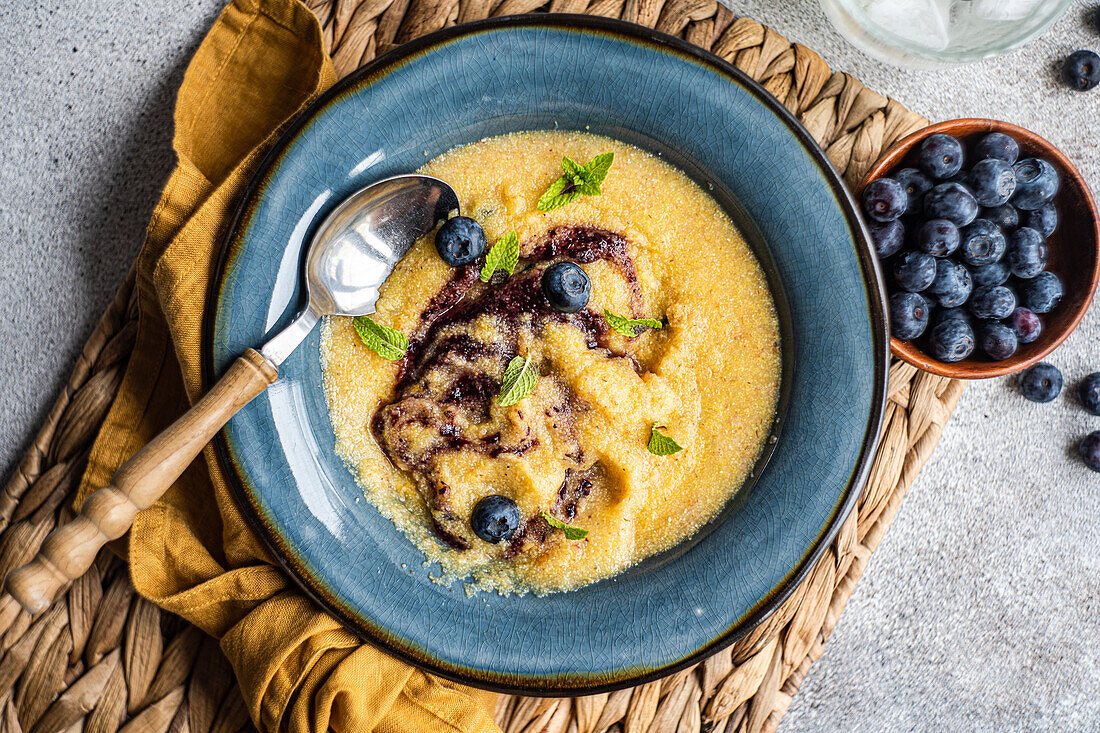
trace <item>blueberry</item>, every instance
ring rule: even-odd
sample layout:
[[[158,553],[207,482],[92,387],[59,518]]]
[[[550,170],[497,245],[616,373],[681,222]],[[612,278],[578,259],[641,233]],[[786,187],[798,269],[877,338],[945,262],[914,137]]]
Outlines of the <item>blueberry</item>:
[[[904,243],[905,235],[905,228],[901,221],[896,220],[884,223],[871,222],[869,228],[871,241],[877,255],[881,258],[890,257],[901,249]]]
[[[1100,372],[1095,372],[1086,376],[1078,385],[1078,396],[1084,409],[1094,415],[1100,415]]]
[[[932,282],[936,274],[936,260],[931,255],[917,251],[907,251],[894,260],[892,269],[895,281],[901,289],[915,293],[925,290]]]
[[[992,158],[980,161],[972,167],[968,175],[968,182],[975,197],[980,205],[988,207],[998,206],[1008,203],[1016,189],[1016,175],[1013,166],[1005,161]]]
[[[935,279],[927,290],[941,307],[951,308],[963,305],[970,296],[973,286],[972,279],[966,267],[952,260],[944,259],[938,259]]]
[[[541,284],[542,292],[553,309],[565,313],[574,313],[583,309],[589,301],[591,286],[590,280],[582,268],[571,262],[558,262],[548,267],[542,275]]]
[[[919,211],[921,199],[934,185],[932,180],[922,172],[914,168],[904,168],[893,173],[891,177],[901,183],[908,195],[907,211],[912,212]]]
[[[1062,70],[1062,79],[1070,87],[1078,91],[1088,91],[1100,84],[1100,55],[1090,50],[1079,50],[1070,55],[1065,61]]]
[[[1020,284],[1021,298],[1024,306],[1036,313],[1041,314],[1049,313],[1058,305],[1063,296],[1063,285],[1057,276],[1049,272],[1042,272],[1033,279],[1025,281]]]
[[[1054,197],[1059,189],[1060,181],[1057,170],[1048,161],[1032,158],[1018,161],[1014,166],[1017,178],[1017,187],[1011,203],[1018,209],[1029,211],[1037,209]]]
[[[1007,265],[1003,262],[997,262],[987,265],[974,267],[970,268],[971,276],[975,287],[990,287],[1004,284],[1008,279],[1011,273]]]
[[[1032,343],[1039,339],[1043,328],[1041,320],[1038,315],[1029,309],[1021,306],[1014,309],[1007,320],[1009,325],[1016,334],[1019,342],[1025,344]]]
[[[1010,164],[1015,163],[1019,156],[1019,146],[1013,138],[1001,132],[991,132],[981,138],[974,148],[975,157],[980,160],[991,159],[1001,160]]]
[[[1045,268],[1047,261],[1047,247],[1041,234],[1037,231],[1028,227],[1021,227],[1010,235],[1005,259],[1015,277],[1027,280],[1035,277]]]
[[[1021,375],[1019,381],[1019,388],[1022,395],[1030,401],[1038,403],[1047,403],[1053,401],[1061,392],[1063,385],[1063,376],[1058,368],[1048,363],[1041,362],[1024,371]]]
[[[1094,471],[1100,472],[1100,431],[1094,431],[1085,437],[1079,445],[1079,453],[1087,467]]]
[[[979,288],[974,290],[967,304],[973,315],[979,319],[1007,319],[1016,307],[1016,296],[1011,290],[1001,285],[984,288]]]
[[[948,135],[942,134],[934,134],[925,139],[921,144],[918,155],[918,163],[921,169],[933,178],[941,180],[949,178],[959,172],[963,163],[963,149],[958,140]]]
[[[982,219],[977,219],[961,231],[961,241],[959,252],[961,258],[967,265],[978,266],[993,264],[1000,261],[1004,255],[1007,247],[1007,241],[1001,229],[990,221]]]
[[[924,196],[924,214],[931,219],[947,219],[960,227],[968,225],[977,218],[978,204],[970,190],[960,183],[949,182],[937,185]]]
[[[1045,238],[1049,238],[1053,234],[1057,227],[1059,222],[1059,216],[1058,211],[1052,202],[1048,202],[1039,208],[1035,210],[1028,212],[1023,225],[1036,230]]]
[[[455,268],[471,264],[477,260],[484,254],[487,244],[484,229],[474,220],[460,215],[446,221],[437,232],[435,238],[435,246],[440,256],[446,264]]]
[[[891,178],[880,178],[868,184],[862,195],[863,210],[873,221],[884,222],[896,220],[905,212],[908,205],[908,194],[902,184]]]
[[[915,245],[922,251],[937,257],[945,257],[955,252],[961,241],[960,231],[954,223],[945,219],[930,219],[922,224],[917,233]]]
[[[979,217],[990,221],[1000,227],[1002,231],[1007,232],[1018,227],[1020,222],[1019,213],[1016,208],[1008,204],[1000,206],[980,209]]]
[[[489,495],[479,500],[474,506],[470,519],[471,528],[478,537],[487,542],[496,544],[503,540],[509,540],[514,534],[520,523],[521,518],[519,510],[515,502],[511,499],[498,495]]]
[[[973,351],[975,347],[975,339],[973,330],[969,323],[961,319],[954,319],[938,324],[931,332],[929,342],[930,351],[933,357],[942,362],[958,362],[968,357]]]
[[[927,301],[920,294],[908,292],[901,292],[891,296],[889,303],[889,310],[892,333],[894,337],[904,340],[909,340],[919,337],[926,329],[929,317],[929,309]]]
[[[1015,332],[1007,326],[999,322],[986,322],[979,327],[979,340],[982,351],[991,359],[1000,361],[1011,357],[1017,349],[1018,343]]]
[[[934,327],[946,322],[956,320],[962,321],[969,326],[973,326],[973,319],[969,311],[964,307],[955,307],[951,308],[939,308],[935,310],[930,319],[930,325]]]

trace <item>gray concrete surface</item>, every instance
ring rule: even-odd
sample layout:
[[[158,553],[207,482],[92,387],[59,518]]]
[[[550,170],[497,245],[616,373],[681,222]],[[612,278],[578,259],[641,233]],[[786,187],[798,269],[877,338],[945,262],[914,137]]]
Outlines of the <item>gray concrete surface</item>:
[[[1029,405],[1001,379],[969,386],[936,452],[912,490],[783,724],[783,731],[1012,730],[1100,731],[1100,476],[1087,472],[1072,455],[1074,441],[1100,425],[1066,397],[1046,406]],[[78,350],[132,260],[161,184],[170,169],[171,103],[186,62],[221,1],[114,4],[85,0],[35,1],[0,5],[0,42],[7,60],[0,75],[0,286],[0,344],[0,465],[11,467],[54,398]],[[1061,89],[1052,72],[1054,62],[1077,47],[1100,47],[1100,38],[1080,20],[1088,2],[1081,2],[1046,37],[1005,58],[955,70],[904,72],[878,64],[847,45],[831,30],[814,0],[730,0],[733,7],[816,49],[827,61],[931,118],[990,116],[1015,121],[1050,138],[1078,162],[1094,187],[1100,187],[1100,146],[1096,145],[1100,90],[1084,96]],[[1096,309],[1053,358],[1071,381],[1100,367],[1100,309]]]

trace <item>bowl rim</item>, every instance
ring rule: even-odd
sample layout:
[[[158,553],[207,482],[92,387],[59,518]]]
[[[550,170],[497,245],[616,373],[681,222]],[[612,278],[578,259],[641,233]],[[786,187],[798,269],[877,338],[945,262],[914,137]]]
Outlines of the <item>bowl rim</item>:
[[[859,452],[844,491],[821,531],[789,574],[753,607],[739,622],[679,660],[660,667],[631,670],[605,683],[573,682],[556,678],[545,679],[537,686],[471,676],[394,645],[383,634],[371,633],[318,590],[287,555],[252,503],[231,456],[225,428],[214,437],[214,453],[246,521],[285,572],[307,596],[363,640],[413,666],[452,681],[500,693],[539,696],[589,695],[629,688],[657,680],[697,664],[748,635],[776,612],[811,574],[855,508],[870,473],[881,436],[886,407],[890,353],[886,294],[881,267],[871,245],[869,232],[855,197],[809,130],[777,99],[747,74],[710,51],[649,27],[607,17],[562,13],[544,13],[494,17],[451,26],[398,45],[337,82],[296,115],[263,158],[241,196],[225,234],[214,275],[207,292],[201,342],[201,386],[207,391],[216,379],[213,343],[218,301],[234,239],[250,205],[288,146],[313,117],[358,84],[368,83],[373,76],[463,36],[505,28],[544,27],[601,33],[626,40],[664,46],[720,71],[742,87],[782,121],[821,170],[853,235],[855,254],[863,271],[872,325],[871,337],[875,363],[871,404]]]
[[[966,362],[950,363],[938,361],[909,342],[890,336],[890,347],[893,355],[925,371],[948,378],[972,380],[1000,377],[1017,373],[1043,360],[1059,347],[1079,325],[1090,307],[1100,280],[1100,216],[1094,196],[1087,182],[1074,163],[1056,146],[1037,133],[1010,122],[986,118],[959,118],[932,124],[915,131],[897,142],[881,155],[864,176],[857,189],[858,197],[870,182],[887,175],[901,164],[908,153],[921,141],[936,133],[951,134],[964,126],[975,126],[979,128],[967,135],[995,132],[1002,132],[1042,149],[1060,169],[1064,179],[1069,178],[1081,192],[1091,219],[1094,243],[1097,249],[1088,289],[1067,327],[1039,352],[1024,359],[1010,358],[1000,362]],[[963,363],[969,364],[965,370],[958,366]]]

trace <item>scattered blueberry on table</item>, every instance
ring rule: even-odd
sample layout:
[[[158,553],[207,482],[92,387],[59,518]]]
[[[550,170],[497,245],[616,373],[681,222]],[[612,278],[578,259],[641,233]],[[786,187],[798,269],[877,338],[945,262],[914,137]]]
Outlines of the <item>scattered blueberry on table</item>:
[[[1100,416],[1100,372],[1095,372],[1088,375],[1082,380],[1078,386],[1078,396],[1084,409],[1094,415]]]
[[[1086,466],[1093,471],[1100,472],[1100,431],[1094,431],[1085,437],[1079,445],[1079,452]]]
[[[1070,87],[1078,91],[1088,91],[1100,84],[1100,55],[1090,50],[1080,50],[1073,53],[1065,60],[1062,70],[1062,79]]]
[[[1040,362],[1022,372],[1019,377],[1018,386],[1021,395],[1028,400],[1037,403],[1049,403],[1058,397],[1063,387],[1063,375],[1058,368],[1048,362]],[[1082,379],[1077,386],[1077,394],[1081,407],[1093,415],[1100,416],[1100,372],[1093,372]],[[1094,431],[1083,438],[1078,444],[1078,452],[1086,467],[1094,471],[1100,472],[1100,431]]]
[[[1048,269],[1051,237],[1060,225],[1055,198],[1061,185],[1058,170],[1047,160],[1023,156],[1018,142],[1005,133],[993,132],[962,141],[950,135],[934,134],[926,138],[899,169],[866,185],[862,197],[863,210],[869,220],[872,244],[887,273],[892,334],[897,339],[914,341],[937,361],[956,362],[977,353],[994,362],[1010,358],[1022,344],[1034,343],[1043,332],[1043,316],[1056,308],[1064,294],[1062,280]]]
[[[1045,403],[1053,401],[1061,392],[1063,385],[1063,376],[1060,370],[1053,365],[1045,362],[1041,362],[1026,370],[1020,375],[1019,388],[1023,396],[1030,401],[1038,403]]]

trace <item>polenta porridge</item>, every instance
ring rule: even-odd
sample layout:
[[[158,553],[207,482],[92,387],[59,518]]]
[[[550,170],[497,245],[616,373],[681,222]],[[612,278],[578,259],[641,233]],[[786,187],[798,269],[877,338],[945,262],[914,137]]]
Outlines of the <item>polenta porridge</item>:
[[[447,181],[459,195],[462,211],[414,245],[386,282],[372,317],[328,319],[321,342],[326,392],[338,449],[372,502],[453,579],[472,578],[471,588],[543,593],[568,590],[611,576],[686,539],[716,515],[745,481],[771,433],[781,377],[780,339],[776,311],[763,271],[734,225],[713,198],[680,171],[634,146],[586,133],[547,131],[498,136],[448,151],[419,171]]]

